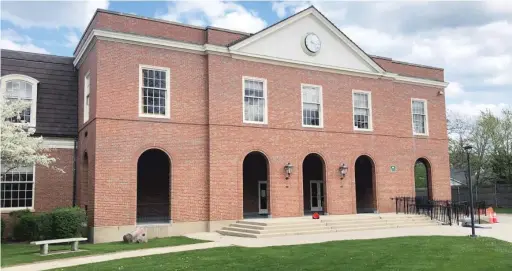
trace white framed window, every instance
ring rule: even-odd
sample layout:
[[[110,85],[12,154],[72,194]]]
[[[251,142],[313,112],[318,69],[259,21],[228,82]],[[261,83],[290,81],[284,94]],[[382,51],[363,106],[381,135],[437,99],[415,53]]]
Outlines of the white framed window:
[[[139,116],[144,117],[166,118],[170,118],[170,69],[163,67],[157,67],[145,65],[140,65],[139,68],[140,73],[139,78]]]
[[[416,135],[428,135],[428,117],[427,100],[423,99],[419,99],[413,98],[411,101],[412,118],[413,134]]]
[[[302,104],[302,127],[315,127],[319,128],[323,127],[323,108],[322,87],[317,85],[301,84]]]
[[[84,123],[88,121],[89,120],[90,102],[90,72],[87,72],[84,79],[84,100],[83,121]]]
[[[371,92],[369,91],[357,90],[353,90],[352,97],[353,95],[353,122],[354,130],[371,131],[373,130],[372,115],[372,105]]]
[[[10,120],[14,122],[19,122],[28,123],[30,127],[36,127],[37,103],[37,89],[39,81],[31,77],[25,75],[17,74],[9,74],[11,75],[6,75],[0,78],[1,82],[0,89],[0,93],[8,100],[25,100],[30,102],[30,107],[25,110],[16,118]]]
[[[267,79],[243,76],[243,123],[267,124]]]
[[[0,204],[2,212],[17,211],[15,210],[33,209],[34,205],[35,187],[35,166],[20,167],[12,169],[8,168],[1,164],[0,187],[1,185],[0,194]]]

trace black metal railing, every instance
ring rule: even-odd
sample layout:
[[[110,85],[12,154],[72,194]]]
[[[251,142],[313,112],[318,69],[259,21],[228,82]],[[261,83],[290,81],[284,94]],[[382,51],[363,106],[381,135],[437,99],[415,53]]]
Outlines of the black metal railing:
[[[167,203],[137,203],[137,223],[169,223],[170,219],[169,213],[169,209],[170,205]]]
[[[455,203],[448,200],[430,200],[424,197],[394,197],[395,203],[396,213],[413,214],[424,215],[428,216],[433,220],[439,221],[447,225],[451,225],[454,223],[459,223],[464,217],[468,217],[470,214],[470,207],[468,202],[459,202]],[[485,202],[478,202],[474,208],[475,216],[480,224],[481,220],[480,214],[486,215],[486,207]]]

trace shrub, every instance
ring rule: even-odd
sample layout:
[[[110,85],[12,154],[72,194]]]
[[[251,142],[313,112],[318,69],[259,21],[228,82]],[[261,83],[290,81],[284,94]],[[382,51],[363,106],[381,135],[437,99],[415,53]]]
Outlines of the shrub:
[[[6,224],[3,218],[1,220],[1,234],[0,239],[3,239],[5,230]]]
[[[20,241],[28,241],[39,240],[39,216],[33,214],[29,212],[29,213],[23,215],[18,217],[15,225],[13,231],[13,236],[15,240]]]
[[[68,238],[80,236],[82,232],[82,228],[86,222],[86,215],[84,210],[77,207],[73,207],[69,208],[58,208],[51,212],[52,225],[53,231],[53,239]]]
[[[58,208],[48,213],[35,214],[29,211],[23,211],[13,212],[12,216],[15,222],[13,233],[14,239],[18,241],[31,241],[53,239],[67,238],[81,236],[84,225],[86,225],[86,218],[85,211],[77,207],[73,207],[71,208]],[[3,223],[2,225],[2,232],[3,230]]]

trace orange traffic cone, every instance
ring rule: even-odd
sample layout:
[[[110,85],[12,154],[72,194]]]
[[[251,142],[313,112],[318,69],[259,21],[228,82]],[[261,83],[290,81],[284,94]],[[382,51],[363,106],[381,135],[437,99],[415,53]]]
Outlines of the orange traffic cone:
[[[493,223],[498,223],[498,219],[496,214],[494,211],[493,216]]]
[[[489,224],[493,224],[494,222],[494,213],[490,212],[489,215]]]

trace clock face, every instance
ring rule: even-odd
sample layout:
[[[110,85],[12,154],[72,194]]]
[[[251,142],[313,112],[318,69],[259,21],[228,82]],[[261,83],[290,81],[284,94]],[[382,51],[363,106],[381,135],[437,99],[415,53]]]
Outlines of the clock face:
[[[305,38],[305,45],[308,50],[313,53],[317,53],[320,50],[321,46],[321,42],[319,38],[316,34],[310,33]]]

